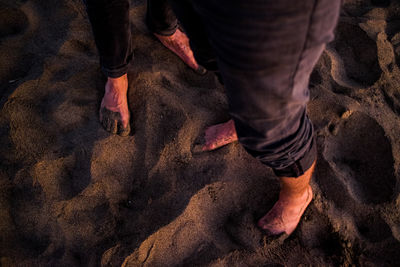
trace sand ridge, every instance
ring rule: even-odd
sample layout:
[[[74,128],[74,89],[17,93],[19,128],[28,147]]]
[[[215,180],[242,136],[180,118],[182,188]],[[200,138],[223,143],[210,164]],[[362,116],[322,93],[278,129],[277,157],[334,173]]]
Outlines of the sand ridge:
[[[400,93],[400,4],[396,1],[344,1],[335,41],[328,45],[310,79],[311,99],[307,109],[316,129],[319,158],[312,184],[314,199],[294,233],[289,237],[267,238],[254,223],[272,207],[278,196],[279,185],[271,170],[248,155],[239,144],[231,144],[212,153],[192,154],[193,146],[207,126],[229,119],[227,102],[224,89],[213,75],[200,76],[194,73],[150,34],[144,25],[145,1],[133,1],[130,10],[134,49],[134,62],[129,71],[129,101],[132,117],[132,134],[124,138],[110,135],[102,129],[97,117],[104,84],[98,63],[98,56],[83,4],[77,0],[61,0],[56,4],[48,0],[20,0],[12,2],[0,0],[0,72],[0,266],[315,266],[395,266],[400,260]]]

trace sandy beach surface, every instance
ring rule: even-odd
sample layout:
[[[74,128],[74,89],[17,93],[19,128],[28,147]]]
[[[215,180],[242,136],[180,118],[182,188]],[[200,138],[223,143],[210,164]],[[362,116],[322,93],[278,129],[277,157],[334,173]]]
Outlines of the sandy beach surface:
[[[312,75],[310,82],[311,98],[307,109],[315,127],[318,146],[318,162],[312,184],[314,198],[292,236],[266,237],[254,223],[272,207],[278,196],[279,184],[271,170],[247,154],[239,144],[235,143],[209,153],[193,153],[193,146],[202,135],[206,127],[230,119],[224,89],[211,73],[200,77],[169,51],[148,31],[144,22],[145,1],[133,1],[130,10],[135,58],[128,74],[130,79],[128,96],[132,116],[131,127],[134,133],[127,137],[113,136],[104,131],[98,120],[98,111],[104,88],[104,79],[100,71],[97,52],[84,6],[80,0],[0,0],[0,266],[311,266],[400,266],[400,2],[345,0],[336,34],[336,40],[329,44]]]

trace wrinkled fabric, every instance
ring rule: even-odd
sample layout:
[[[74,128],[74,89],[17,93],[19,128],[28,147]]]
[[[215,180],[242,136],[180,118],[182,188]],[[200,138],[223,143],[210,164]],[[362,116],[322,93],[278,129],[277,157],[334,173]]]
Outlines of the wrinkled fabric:
[[[306,105],[309,99],[309,77],[326,44],[334,38],[334,29],[337,23],[341,0],[272,1],[268,0],[169,0],[173,10],[189,38],[191,47],[198,63],[207,69],[215,72],[224,83],[228,98],[230,114],[234,121],[239,141],[249,153],[274,170],[278,176],[298,177],[311,167],[316,158],[316,148],[312,124],[306,114]],[[88,12],[99,51],[103,70],[109,77],[118,77],[126,73],[127,65],[132,58],[131,39],[129,24],[129,2],[125,0],[87,0]],[[166,31],[176,28],[176,19],[172,12],[159,9],[154,13],[148,10],[147,15],[148,25],[151,14],[159,14],[158,18],[168,17],[172,23],[165,28]],[[149,4],[148,8],[156,8],[155,1]],[[158,29],[152,25],[151,29]]]
[[[326,44],[334,39],[334,29],[338,20],[341,0],[272,1],[268,0],[170,0],[176,14],[191,41],[191,45],[198,63],[213,70],[216,64],[226,88],[231,115],[234,121],[239,141],[249,153],[273,169],[278,176],[298,177],[311,167],[316,158],[316,152],[312,124],[306,114],[306,105],[309,99],[309,77]]]
[[[95,39],[96,45],[99,51],[101,68],[106,77],[117,78],[127,73],[128,67],[133,58],[133,52],[130,23],[129,18],[129,0],[84,0],[92,27]],[[146,20],[148,28],[154,33],[162,35],[172,35],[178,26],[176,18],[167,0],[147,0],[147,11]]]

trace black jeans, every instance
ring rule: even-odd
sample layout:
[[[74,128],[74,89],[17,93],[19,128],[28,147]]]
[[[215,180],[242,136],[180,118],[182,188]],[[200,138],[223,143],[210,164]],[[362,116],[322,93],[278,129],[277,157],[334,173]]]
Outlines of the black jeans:
[[[102,70],[107,77],[117,78],[123,75],[127,72],[127,68],[133,57],[129,16],[129,0],[83,0],[86,5],[89,17],[92,27],[96,43],[100,56],[100,62]],[[146,20],[148,28],[154,33],[165,36],[172,35],[178,26],[177,20],[167,0],[147,0],[147,13]]]
[[[298,177],[311,167],[316,158],[316,151],[312,125],[306,114],[306,105],[309,99],[308,83],[311,72],[327,43],[333,39],[333,32],[337,23],[341,0],[306,0],[302,1],[284,0],[279,1],[263,0],[171,0],[174,11],[189,37],[197,62],[207,68],[213,68],[217,65],[225,85],[230,107],[230,114],[234,120],[239,140],[248,152],[265,164],[273,168],[277,176]]]
[[[250,154],[272,168],[278,176],[298,177],[311,167],[316,158],[316,147],[313,135],[313,127],[306,114],[306,105],[309,99],[308,83],[311,72],[327,43],[333,39],[333,32],[339,16],[340,0],[313,0],[295,1],[283,0],[279,1],[263,0],[169,0],[175,13],[190,39],[192,49],[198,63],[210,70],[219,71],[226,87],[230,111],[240,142]],[[114,54],[119,56],[118,49]],[[126,2],[118,0],[111,2]]]
[[[169,0],[147,0],[147,5],[146,22],[147,26],[151,32],[161,35],[168,36],[173,34],[176,30],[178,26],[178,22],[176,17],[168,1]]]

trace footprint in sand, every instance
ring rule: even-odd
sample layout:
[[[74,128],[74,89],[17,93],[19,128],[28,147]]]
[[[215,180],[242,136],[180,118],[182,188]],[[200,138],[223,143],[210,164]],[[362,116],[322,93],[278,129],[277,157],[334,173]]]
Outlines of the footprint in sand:
[[[392,237],[392,231],[388,225],[379,215],[375,213],[365,215],[357,216],[356,219],[356,224],[359,234],[366,238],[370,242],[374,243],[382,241]]]
[[[389,67],[387,68],[392,73],[388,74],[393,77],[388,84],[382,86],[381,89],[384,95],[386,101],[395,113],[400,114],[400,93],[398,89],[399,80],[397,75],[391,75],[394,73],[398,73],[400,65],[400,26],[398,22],[400,19],[397,9],[393,8],[388,12],[389,14],[387,20],[387,27],[385,30],[386,33],[380,33],[381,39],[378,38],[378,48],[381,48],[381,53],[380,57],[386,60],[385,64]],[[397,68],[392,66],[396,66],[397,64]]]
[[[244,184],[231,182],[227,183],[218,182],[207,186],[198,191],[190,200],[184,211],[170,223],[159,229],[153,234],[143,241],[138,249],[125,259],[124,266],[204,266],[221,256],[233,250],[238,248],[224,228],[225,220],[238,206],[240,197],[243,193]]]
[[[22,40],[28,31],[30,24],[28,17],[21,9],[17,8],[17,4],[12,4],[9,0],[10,4],[0,3],[0,60],[2,63],[0,66],[0,86],[3,90],[9,85],[11,85],[26,75],[32,65],[33,59],[32,52],[27,50],[23,51],[23,47],[27,44],[20,40]]]
[[[306,212],[304,218],[303,222],[299,225],[298,230],[300,232],[299,237],[303,247],[304,247],[308,250],[312,250],[315,254],[323,256],[324,255],[331,255],[331,259],[334,266],[338,266],[343,258],[345,253],[343,246],[344,241],[344,237],[335,231],[329,219],[325,214],[318,211],[315,207],[311,205]]]
[[[341,86],[353,89],[360,89],[371,86],[380,78],[382,72],[379,65],[377,54],[377,47],[376,42],[369,37],[366,32],[362,30],[359,26],[346,22],[340,22],[337,27],[335,41],[327,47],[326,52],[331,61],[331,74],[333,79]]]
[[[0,25],[0,39],[10,36],[22,33],[28,26],[28,19],[26,15],[20,10],[16,8],[10,7],[3,4],[0,4],[0,18],[1,16]]]
[[[394,161],[392,153],[392,146],[381,126],[372,118],[360,112],[355,112],[346,119],[343,119],[338,127],[337,134],[327,138],[325,144],[323,156],[330,164],[332,168],[342,180],[348,191],[356,200],[370,204],[380,204],[392,200],[396,183],[396,178],[394,175]]]

